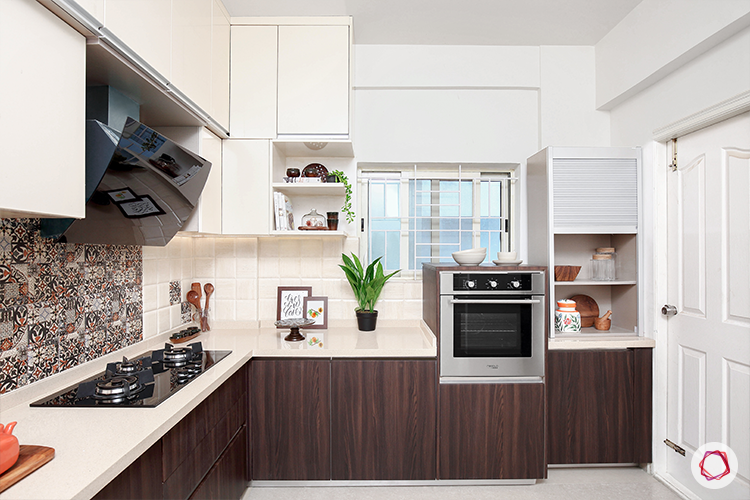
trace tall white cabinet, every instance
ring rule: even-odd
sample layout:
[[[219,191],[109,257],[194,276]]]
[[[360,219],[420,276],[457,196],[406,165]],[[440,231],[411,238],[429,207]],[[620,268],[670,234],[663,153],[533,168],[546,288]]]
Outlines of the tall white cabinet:
[[[553,278],[555,265],[581,266],[581,270],[574,281],[550,281],[550,333],[554,334],[554,313],[556,301],[578,295],[588,295],[597,302],[601,315],[612,309],[612,326],[608,332],[584,327],[585,334],[606,334],[639,335],[640,300],[639,283],[641,265],[639,227],[639,179],[641,168],[641,148],[595,148],[549,147],[527,159],[528,214],[529,218],[529,264],[548,266]],[[611,281],[596,281],[592,279],[591,257],[599,247],[614,247],[617,254],[615,279]]]

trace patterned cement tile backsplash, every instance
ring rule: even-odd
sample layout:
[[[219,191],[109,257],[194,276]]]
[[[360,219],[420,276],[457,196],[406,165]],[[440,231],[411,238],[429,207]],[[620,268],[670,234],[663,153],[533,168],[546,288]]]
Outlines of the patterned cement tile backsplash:
[[[0,360],[0,393],[4,393],[142,340],[143,334],[142,282],[143,278],[142,248],[138,246],[90,245],[56,243],[39,235],[39,219],[0,219]]]

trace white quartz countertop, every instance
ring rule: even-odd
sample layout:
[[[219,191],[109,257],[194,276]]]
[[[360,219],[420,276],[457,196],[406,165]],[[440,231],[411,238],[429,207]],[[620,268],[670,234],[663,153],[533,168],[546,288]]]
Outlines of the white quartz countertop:
[[[586,334],[572,334],[562,335],[558,334],[555,338],[549,339],[548,346],[548,350],[579,350],[602,349],[652,348],[655,348],[655,340],[650,338],[634,335],[608,335]]]
[[[122,356],[135,357],[147,351],[161,348],[168,338],[167,333],[76,367],[0,397],[0,423],[19,422],[14,432],[22,445],[40,445],[55,448],[55,459],[0,494],[0,499],[89,499],[125,469],[249,360],[254,357],[409,358],[417,357],[436,358],[436,339],[423,323],[415,322],[395,327],[379,327],[373,332],[359,332],[355,327],[331,328],[324,330],[303,330],[308,340],[293,344],[282,341],[287,332],[273,328],[215,329],[196,338],[206,350],[232,350],[231,354],[155,408],[31,408],[29,404],[78,383],[83,379],[102,372],[108,362],[121,360]],[[310,342],[314,336],[319,342]]]

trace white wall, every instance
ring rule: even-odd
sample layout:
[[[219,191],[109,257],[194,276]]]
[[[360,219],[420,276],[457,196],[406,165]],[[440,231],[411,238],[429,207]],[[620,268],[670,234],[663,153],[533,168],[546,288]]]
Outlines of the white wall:
[[[651,140],[653,131],[729,98],[750,90],[750,28],[748,28],[679,68],[648,88],[633,96],[611,110],[611,135],[612,145],[644,145]]]
[[[644,0],[596,45],[597,108],[610,109],[673,72],[683,65],[742,30],[750,26],[750,0]]]
[[[354,55],[354,147],[357,162],[465,162],[519,164],[517,175],[520,179],[520,228],[526,228],[527,193],[524,188],[526,159],[545,146],[606,146],[609,142],[609,113],[595,110],[595,85],[594,52],[592,47],[392,46],[374,45],[356,45]],[[517,249],[526,258],[527,237],[523,229]]]

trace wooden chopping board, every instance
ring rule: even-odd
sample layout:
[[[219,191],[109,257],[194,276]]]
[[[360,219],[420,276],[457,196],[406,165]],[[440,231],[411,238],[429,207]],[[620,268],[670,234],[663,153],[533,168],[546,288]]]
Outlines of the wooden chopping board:
[[[599,317],[599,308],[597,302],[589,296],[585,295],[575,295],[569,299],[576,302],[576,309],[581,315],[581,327],[593,327],[594,323],[594,319]]]
[[[42,446],[28,445],[20,445],[19,457],[15,464],[9,469],[0,475],[0,492],[5,490],[17,482],[33,472],[54,458],[55,454],[54,448]]]

